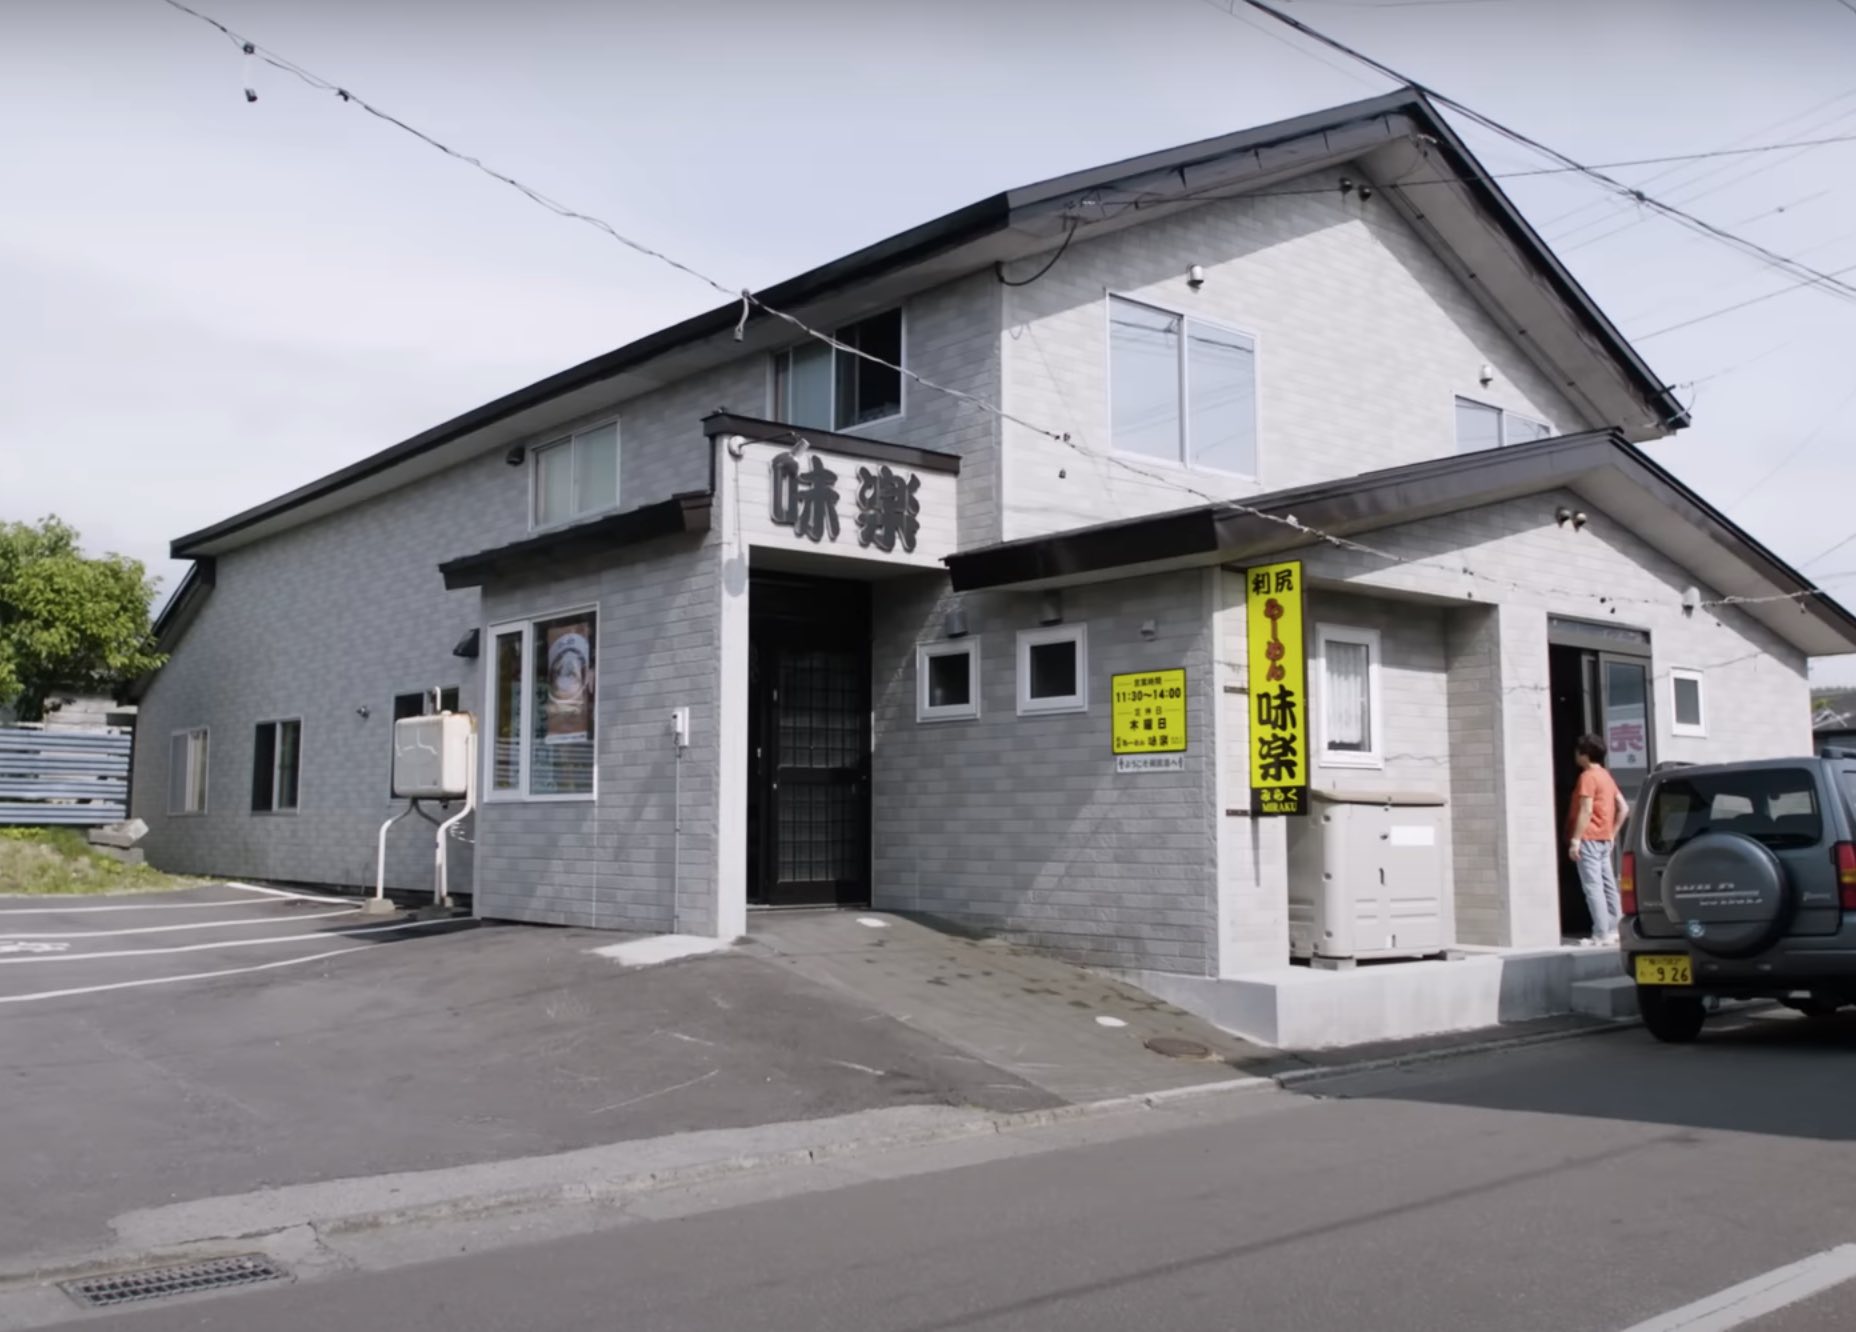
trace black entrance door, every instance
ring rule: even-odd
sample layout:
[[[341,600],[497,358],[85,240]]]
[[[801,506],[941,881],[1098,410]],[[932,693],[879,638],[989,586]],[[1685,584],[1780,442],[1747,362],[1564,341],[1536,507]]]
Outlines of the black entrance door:
[[[750,722],[748,887],[750,902],[763,905],[858,905],[869,901],[870,643],[868,585],[860,583],[770,574],[754,576],[750,588]]]

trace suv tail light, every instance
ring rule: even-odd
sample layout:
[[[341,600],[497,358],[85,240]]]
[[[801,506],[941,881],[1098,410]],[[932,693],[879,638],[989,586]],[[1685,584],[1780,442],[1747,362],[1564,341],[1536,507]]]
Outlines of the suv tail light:
[[[1636,881],[1636,858],[1634,852],[1626,851],[1621,856],[1619,879],[1620,907],[1623,916],[1636,916],[1638,912]],[[1850,851],[1848,882],[1856,886],[1856,846],[1847,846],[1838,849]],[[1846,896],[1856,889],[1856,887],[1844,889]],[[1845,881],[1840,868],[1840,881]]]
[[[1856,843],[1837,843],[1833,850],[1833,857],[1836,869],[1841,907],[1845,912],[1856,912]]]

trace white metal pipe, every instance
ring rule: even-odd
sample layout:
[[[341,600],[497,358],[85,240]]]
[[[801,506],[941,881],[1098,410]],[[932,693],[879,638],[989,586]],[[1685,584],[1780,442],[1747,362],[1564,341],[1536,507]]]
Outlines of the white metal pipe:
[[[381,825],[377,841],[377,864],[376,885],[374,895],[375,901],[384,900],[384,882],[387,835],[391,826],[417,810],[417,801],[409,803],[408,808],[400,812]]]
[[[475,810],[477,796],[476,733],[473,722],[467,742],[467,771],[465,803],[459,812],[439,825],[436,841],[435,860],[435,905],[445,906],[449,905],[448,882],[448,859],[449,839],[452,828]]]

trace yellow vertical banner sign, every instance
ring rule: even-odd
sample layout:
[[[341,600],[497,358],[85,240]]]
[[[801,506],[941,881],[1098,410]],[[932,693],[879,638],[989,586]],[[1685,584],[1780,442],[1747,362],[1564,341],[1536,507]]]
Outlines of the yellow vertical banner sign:
[[[1246,569],[1249,719],[1247,743],[1251,814],[1253,818],[1305,814],[1307,809],[1308,764],[1303,569],[1299,560]]]

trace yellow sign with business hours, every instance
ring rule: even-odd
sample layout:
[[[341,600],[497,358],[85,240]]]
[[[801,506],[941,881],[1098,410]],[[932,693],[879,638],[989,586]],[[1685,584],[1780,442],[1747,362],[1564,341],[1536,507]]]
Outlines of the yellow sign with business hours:
[[[1118,755],[1182,752],[1187,749],[1187,706],[1186,673],[1183,667],[1112,675],[1113,752]]]
[[[1251,815],[1256,818],[1307,813],[1308,763],[1303,569],[1299,560],[1245,570],[1250,715],[1247,741]]]

